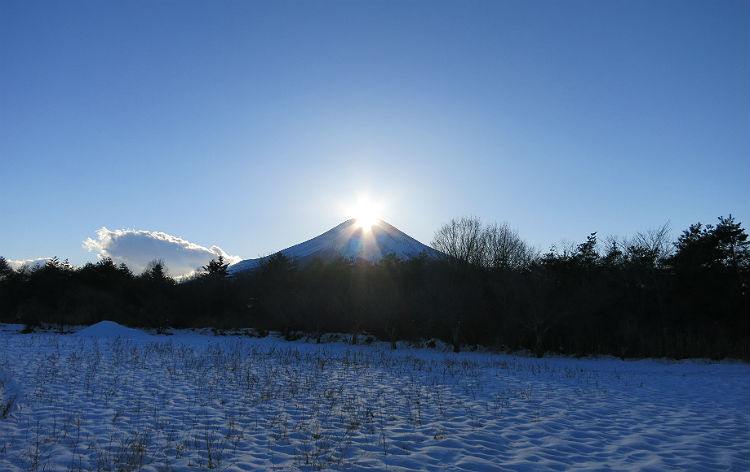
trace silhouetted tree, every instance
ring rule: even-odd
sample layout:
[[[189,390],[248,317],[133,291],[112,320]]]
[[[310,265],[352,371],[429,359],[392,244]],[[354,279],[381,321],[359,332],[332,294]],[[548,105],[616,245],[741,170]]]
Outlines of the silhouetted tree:
[[[708,225],[704,226],[699,222],[692,225],[679,236],[677,242],[674,243],[675,249],[675,253],[670,260],[671,265],[677,269],[683,271],[691,271],[713,267],[722,262],[722,256],[718,246],[718,241],[715,234],[713,225]]]
[[[537,253],[520,238],[517,231],[512,229],[506,222],[501,224],[494,224],[485,228],[482,234],[483,243],[481,245],[485,250],[483,265],[490,268],[509,270],[527,269],[537,257]]]
[[[432,247],[446,254],[455,260],[463,263],[470,264],[480,265],[483,261],[485,250],[485,242],[482,233],[482,225],[480,219],[476,217],[463,217],[457,220],[453,219],[448,223],[442,226],[435,234],[432,243]]]
[[[594,267],[599,261],[599,255],[597,249],[597,243],[596,232],[593,232],[588,236],[586,241],[578,245],[572,259],[577,264],[584,267]]]
[[[149,263],[144,271],[141,275],[141,278],[150,280],[159,283],[174,283],[173,279],[167,275],[167,270],[165,262],[161,259],[154,259]]]
[[[6,259],[4,257],[0,256],[0,280],[4,279],[10,275],[13,271]]]
[[[602,264],[606,267],[612,269],[622,266],[624,262],[624,253],[621,249],[621,246],[616,237],[608,237],[606,244],[606,251],[601,260]]]
[[[468,225],[467,240],[454,230],[456,254],[463,255],[461,270],[456,270],[458,258],[448,259],[421,257],[403,261],[391,254],[376,264],[339,258],[327,262],[320,259],[299,266],[281,253],[266,258],[256,269],[224,278],[226,265],[221,258],[203,267],[210,274],[175,283],[167,274],[163,261],[154,261],[137,278],[123,265],[106,258],[76,269],[56,258],[35,271],[15,271],[0,257],[0,320],[18,323],[92,323],[106,318],[126,324],[164,328],[170,326],[254,327],[260,330],[279,330],[293,340],[301,330],[308,333],[353,332],[366,343],[370,334],[392,341],[439,338],[459,349],[472,344],[531,350],[538,355],[551,351],[572,354],[603,353],[622,356],[725,357],[750,358],[750,296],[748,292],[748,235],[730,215],[714,226],[691,225],[674,244],[674,254],[663,262],[665,231],[656,230],[640,233],[631,239],[609,238],[599,253],[596,233],[591,233],[583,243],[562,246],[530,264],[514,263],[513,251],[523,246],[507,225],[481,226],[476,219]],[[478,247],[485,247],[481,257],[465,257]],[[477,231],[482,242],[468,244]],[[458,251],[466,243],[475,249]]]
[[[213,259],[206,265],[201,268],[206,272],[205,276],[215,279],[224,279],[228,274],[228,269],[229,263],[225,263],[223,258],[224,257],[220,255],[218,259],[219,260]]]
[[[669,240],[670,226],[668,221],[660,227],[636,233],[635,235],[627,244],[628,255],[633,263],[641,265],[661,265],[664,261],[670,257],[673,252],[673,246]]]
[[[714,236],[717,248],[717,256],[719,260],[723,265],[736,269],[743,268],[747,269],[750,262],[750,241],[748,241],[748,235],[744,230],[739,222],[735,222],[731,214],[726,218],[719,216],[719,222],[714,230]]]

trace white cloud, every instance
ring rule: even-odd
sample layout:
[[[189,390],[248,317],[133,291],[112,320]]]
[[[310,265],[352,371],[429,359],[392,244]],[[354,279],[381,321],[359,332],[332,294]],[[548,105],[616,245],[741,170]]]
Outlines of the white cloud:
[[[32,270],[43,267],[52,258],[35,258],[37,259],[18,260],[6,259],[6,261],[13,270],[18,270],[25,267],[28,270]]]
[[[142,272],[153,259],[162,259],[166,264],[169,275],[177,278],[191,275],[202,266],[206,265],[211,260],[222,256],[226,262],[235,263],[242,259],[238,256],[230,256],[218,246],[204,247],[165,233],[142,230],[111,230],[103,227],[98,230],[96,239],[88,237],[83,243],[83,247],[91,252],[96,252],[99,259],[109,257],[116,263],[124,263],[136,274]]]

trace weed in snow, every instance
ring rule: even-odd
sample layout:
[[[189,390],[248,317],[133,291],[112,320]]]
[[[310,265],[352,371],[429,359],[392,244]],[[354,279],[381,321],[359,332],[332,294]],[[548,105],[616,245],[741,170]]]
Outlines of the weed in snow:
[[[465,456],[497,465],[520,450],[538,466],[583,463],[589,459],[571,449],[552,461],[554,441],[583,441],[588,451],[604,437],[646,434],[632,417],[632,430],[592,430],[592,415],[586,407],[621,409],[643,400],[643,375],[587,369],[572,360],[541,360],[477,354],[445,354],[374,347],[330,346],[236,338],[171,339],[152,343],[122,339],[86,339],[40,334],[4,338],[0,364],[6,375],[24,385],[23,408],[0,419],[0,468],[11,470],[169,470],[189,468],[227,470],[241,464],[243,468],[297,470],[384,468],[416,464],[434,469],[456,459],[449,450],[463,443]],[[601,459],[614,467],[637,468],[649,461],[671,466],[669,455],[630,456],[627,463]],[[552,442],[532,448],[524,434],[537,441],[541,430]],[[746,455],[728,455],[729,468],[746,465]],[[739,423],[724,423],[741,430],[747,426],[748,411],[739,410]],[[699,464],[702,456],[683,457],[682,466]],[[13,410],[12,400],[4,395],[0,413]],[[471,462],[455,468],[472,470]],[[617,443],[597,447],[616,449]]]

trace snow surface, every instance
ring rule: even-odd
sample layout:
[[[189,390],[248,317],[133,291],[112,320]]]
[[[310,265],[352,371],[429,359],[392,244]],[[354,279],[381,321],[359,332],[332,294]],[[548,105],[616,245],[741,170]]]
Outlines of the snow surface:
[[[351,219],[312,239],[279,251],[288,258],[303,261],[318,257],[327,260],[338,257],[361,259],[376,262],[390,253],[402,259],[409,259],[417,257],[423,253],[430,257],[437,257],[440,253],[434,249],[423,244],[382,220],[373,225],[370,231],[366,231],[358,227],[355,219]],[[231,273],[254,268],[266,258],[242,260],[228,268]]]
[[[177,330],[172,337],[78,336],[47,333],[19,334],[20,326],[0,325],[0,372],[2,403],[7,401],[11,382],[18,399],[0,425],[0,471],[128,470],[394,470],[494,471],[499,470],[748,470],[750,466],[750,366],[736,362],[537,358],[474,352],[458,353],[401,347],[393,351],[385,344],[360,345],[289,342],[273,337],[216,336]],[[124,328],[107,324],[100,328],[104,334],[129,332]]]
[[[115,322],[109,321],[102,321],[76,332],[73,336],[84,336],[102,338],[109,338],[118,337],[136,339],[149,339],[152,337],[143,331],[123,326]]]

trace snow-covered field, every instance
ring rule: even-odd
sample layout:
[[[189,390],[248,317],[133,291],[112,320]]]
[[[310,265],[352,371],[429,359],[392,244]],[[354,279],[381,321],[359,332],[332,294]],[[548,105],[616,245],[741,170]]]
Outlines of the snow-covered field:
[[[744,363],[687,361],[532,358],[484,353],[455,353],[383,345],[355,346],[342,343],[317,344],[235,336],[213,336],[184,331],[171,336],[154,336],[105,322],[75,334],[18,334],[19,326],[0,325],[0,470],[234,470],[505,470],[750,470],[750,367]]]

